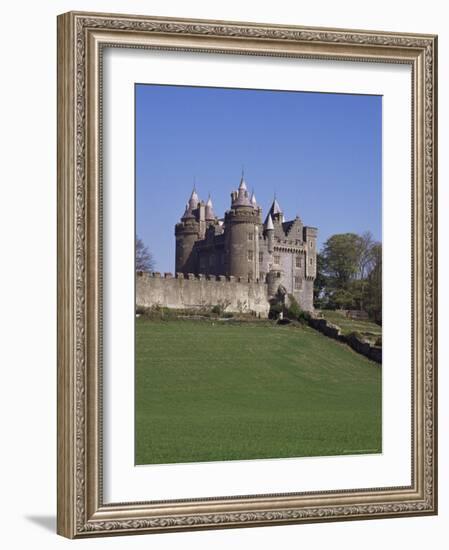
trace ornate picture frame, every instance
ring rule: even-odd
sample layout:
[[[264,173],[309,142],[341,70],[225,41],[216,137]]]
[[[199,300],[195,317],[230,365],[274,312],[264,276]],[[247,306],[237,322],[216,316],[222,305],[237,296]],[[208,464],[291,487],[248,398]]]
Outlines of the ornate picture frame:
[[[142,533],[392,517],[430,515],[437,513],[437,219],[437,36],[429,35],[314,28],[262,24],[75,12],[58,16],[58,512],[57,533],[70,538]],[[412,141],[411,145],[412,171],[412,312],[411,454],[411,485],[403,486],[240,496],[229,495],[216,497],[154,501],[150,493],[146,502],[105,503],[103,496],[103,359],[102,168],[102,57],[105,47],[149,49],[260,56],[403,64],[410,66],[412,77]]]

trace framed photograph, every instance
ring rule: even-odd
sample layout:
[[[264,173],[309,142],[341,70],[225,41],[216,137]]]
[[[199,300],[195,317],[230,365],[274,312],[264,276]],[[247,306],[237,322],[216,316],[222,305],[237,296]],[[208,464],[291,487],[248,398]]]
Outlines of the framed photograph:
[[[69,538],[155,532],[437,514],[436,269],[437,37],[428,35],[72,12],[58,17],[58,533]]]

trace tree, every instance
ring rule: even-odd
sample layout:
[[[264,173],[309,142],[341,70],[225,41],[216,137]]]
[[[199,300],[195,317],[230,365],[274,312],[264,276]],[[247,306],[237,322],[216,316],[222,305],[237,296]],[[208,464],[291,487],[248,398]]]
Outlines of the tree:
[[[323,308],[326,304],[326,300],[325,291],[327,283],[327,278],[324,272],[324,261],[321,253],[317,253],[316,258],[316,277],[314,283],[314,301],[315,307],[319,308]]]
[[[153,271],[155,267],[155,263],[152,254],[142,240],[136,235],[136,271],[144,272],[148,272]]]
[[[359,235],[352,233],[347,233],[343,234],[337,234],[332,236],[325,242],[321,253],[323,266],[323,270],[334,288],[339,288],[346,289],[350,281],[356,277],[360,269],[360,258],[362,247],[362,239]]]
[[[380,323],[382,322],[382,246],[380,243],[376,243],[373,247],[373,264],[370,272],[367,277],[366,310],[370,316],[370,317]]]
[[[374,251],[377,244],[372,235],[371,232],[368,231],[363,233],[360,237],[360,241],[359,246],[360,246],[359,255],[359,279],[365,279],[370,271],[371,271],[375,262],[375,256]]]
[[[376,274],[381,268],[381,245],[374,240],[371,232],[366,232],[361,235],[353,233],[336,234],[330,237],[324,244],[321,252],[317,257],[317,278],[315,284],[315,303],[318,307],[365,310],[375,318],[381,316],[381,294],[380,279]]]
[[[364,232],[360,238],[359,263],[358,284],[356,284],[358,307],[361,311],[365,309],[365,303],[367,288],[367,279],[368,275],[372,270],[375,264],[375,249],[377,244],[370,232]]]
[[[346,289],[344,288],[336,288],[330,292],[328,305],[334,309],[353,309],[357,307],[356,298],[351,288]]]

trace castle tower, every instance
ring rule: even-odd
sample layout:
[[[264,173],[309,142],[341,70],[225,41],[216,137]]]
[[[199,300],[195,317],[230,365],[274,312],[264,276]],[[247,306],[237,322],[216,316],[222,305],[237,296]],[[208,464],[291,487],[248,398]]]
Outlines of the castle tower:
[[[316,261],[316,255],[317,229],[312,227],[305,226],[303,229],[303,238],[305,245],[305,277],[313,281],[316,277],[316,272],[317,268]]]
[[[254,279],[258,278],[259,270],[259,259],[258,255],[259,237],[259,228],[261,224],[261,210],[253,203],[252,199],[249,195],[244,177],[242,176],[238,190],[231,193],[231,209],[225,213],[225,243],[226,265],[226,275]]]
[[[259,224],[255,224],[254,243],[254,247],[255,245],[254,254],[255,262],[254,277],[256,280],[260,280],[260,264],[259,260],[260,244],[260,236],[261,238],[260,232],[263,227]],[[261,215],[261,210],[258,205],[255,194],[253,189],[251,196],[250,201],[254,209],[259,212],[259,218]]]
[[[193,248],[195,243],[200,237],[201,227],[200,223],[201,207],[201,202],[194,186],[194,188],[180,222],[176,224],[175,228],[176,246],[176,251],[175,268],[176,272],[187,273],[194,273],[196,270],[196,259]],[[203,202],[203,218],[205,214],[205,208]],[[204,226],[206,222],[203,220]]]

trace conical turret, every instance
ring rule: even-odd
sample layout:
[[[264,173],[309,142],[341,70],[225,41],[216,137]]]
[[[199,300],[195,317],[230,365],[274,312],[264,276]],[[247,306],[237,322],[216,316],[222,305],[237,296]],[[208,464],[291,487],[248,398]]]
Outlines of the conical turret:
[[[197,208],[200,201],[199,197],[196,190],[196,186],[194,185],[191,195],[189,199],[189,206],[191,210],[193,210]]]
[[[265,228],[267,239],[268,251],[270,254],[273,252],[274,246],[274,227],[271,215],[269,212],[265,224]]]
[[[257,206],[257,202],[254,191],[253,191],[251,195],[251,199],[250,200],[253,207],[256,208]]]
[[[206,203],[205,212],[205,217],[206,221],[213,221],[215,218],[211,197],[210,194]]]
[[[242,175],[238,189],[238,190],[231,193],[232,202],[231,206],[233,207],[247,206],[252,207],[251,199],[248,192],[246,182],[244,178],[243,173]]]
[[[243,173],[242,175],[239,186],[239,190],[243,190],[246,191],[247,189],[246,182],[244,178]]]
[[[196,259],[194,253],[194,243],[201,237],[200,210],[200,200],[197,192],[194,186],[191,194],[180,222],[176,224],[175,228],[176,244],[176,262],[175,266],[176,272],[184,272],[182,273],[194,272]]]
[[[191,208],[189,202],[187,202],[186,205],[185,210],[181,218],[181,220],[185,220],[189,218],[194,218],[194,216]]]
[[[271,206],[264,223],[266,225],[268,221],[268,220],[269,215],[272,219],[272,221],[276,221],[280,223],[284,222],[284,216],[281,208],[275,196],[274,198]]]

